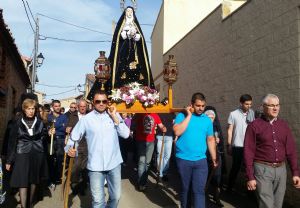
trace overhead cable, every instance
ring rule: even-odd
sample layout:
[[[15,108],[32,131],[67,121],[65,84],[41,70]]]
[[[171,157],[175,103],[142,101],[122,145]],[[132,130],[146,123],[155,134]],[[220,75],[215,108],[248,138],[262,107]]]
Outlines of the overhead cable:
[[[36,83],[37,85],[49,87],[58,88],[74,88],[78,86],[79,85],[67,86],[53,85],[44,84]],[[84,85],[83,83],[82,85]]]
[[[61,41],[70,42],[86,43],[104,42],[112,42],[109,40],[79,40],[67,39],[55,37],[46,36],[42,35],[39,36],[41,37],[40,40],[45,40],[49,39]]]
[[[31,28],[33,32],[34,34],[35,32],[35,31],[30,20],[27,10],[26,6],[24,2],[24,0],[22,0],[22,1],[26,14],[28,20]]]
[[[36,24],[37,24],[35,20],[30,7],[28,1],[26,1],[26,3],[32,18],[36,26]]]
[[[66,91],[59,93],[47,95],[45,96],[52,96],[64,94],[72,91],[76,91],[76,88],[74,88],[74,89]]]
[[[45,17],[49,19],[51,19],[65,24],[73,26],[79,28],[87,30],[98,33],[110,36],[112,36],[112,34],[107,33],[96,30],[81,26],[71,23],[61,20],[51,17],[48,16],[40,13],[37,14],[44,17]]]

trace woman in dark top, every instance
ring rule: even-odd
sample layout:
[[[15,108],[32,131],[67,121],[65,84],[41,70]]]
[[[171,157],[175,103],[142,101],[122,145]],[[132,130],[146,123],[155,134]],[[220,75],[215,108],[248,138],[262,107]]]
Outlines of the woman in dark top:
[[[210,164],[209,167],[209,175],[213,174],[211,181],[208,181],[207,182],[207,186],[208,186],[210,182],[213,186],[214,191],[213,196],[215,202],[218,207],[224,207],[220,200],[221,183],[222,173],[222,166],[223,160],[221,156],[224,152],[223,151],[223,140],[222,133],[220,130],[218,121],[216,121],[216,111],[209,108],[205,110],[204,114],[205,114],[210,118],[213,123],[214,136],[215,136],[217,147],[217,153],[218,167],[216,167],[214,171],[213,168]],[[208,161],[212,160],[211,159],[209,155],[210,154],[207,154],[208,157]]]
[[[8,149],[7,156],[6,168],[8,171],[12,171],[10,183],[11,187],[19,188],[20,198],[22,208],[33,207],[33,202],[36,186],[36,185],[40,183],[42,179],[47,177],[47,168],[44,141],[43,141],[46,137],[47,132],[41,119],[36,116],[36,101],[31,99],[25,99],[22,104],[23,115],[13,123],[13,128],[14,130],[10,132]],[[27,200],[28,196],[27,196],[30,189],[29,201]]]

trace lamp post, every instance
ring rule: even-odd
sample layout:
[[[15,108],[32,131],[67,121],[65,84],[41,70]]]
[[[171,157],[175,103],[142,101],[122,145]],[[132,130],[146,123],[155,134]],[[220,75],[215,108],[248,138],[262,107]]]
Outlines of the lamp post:
[[[38,53],[40,54],[38,55],[37,56],[33,58],[33,62],[32,77],[32,92],[36,91],[35,90],[36,76],[37,68],[42,66],[44,59],[45,59],[42,53]]]
[[[31,91],[34,92],[35,90],[36,76],[37,68],[41,66],[42,65],[44,60],[44,57],[41,52],[38,56],[37,53],[38,53],[38,49],[39,31],[39,19],[37,16],[36,21],[36,27],[34,39],[34,48],[33,61],[33,65],[31,82]]]

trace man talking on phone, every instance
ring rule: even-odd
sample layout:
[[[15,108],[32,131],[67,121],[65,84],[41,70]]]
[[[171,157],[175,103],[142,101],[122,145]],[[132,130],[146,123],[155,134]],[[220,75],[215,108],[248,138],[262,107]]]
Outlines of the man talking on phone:
[[[176,161],[181,180],[181,184],[182,186],[180,199],[182,208],[187,208],[188,195],[190,186],[191,183],[194,196],[194,208],[205,208],[205,188],[208,172],[207,161],[206,157],[207,145],[213,163],[213,167],[217,167],[216,152],[216,144],[213,132],[213,126],[211,121],[203,112],[205,108],[206,104],[205,96],[201,93],[195,93],[192,97],[190,105],[186,109],[186,113],[179,113],[175,119],[175,123],[173,128],[175,135],[179,137],[176,143]]]
[[[76,149],[71,148],[75,142],[79,141],[82,137],[84,135],[86,139],[88,147],[88,159],[87,168],[89,173],[91,196],[92,194],[92,208],[104,207],[117,208],[121,193],[121,167],[122,159],[119,146],[119,137],[128,138],[130,131],[118,113],[116,113],[116,108],[112,106],[108,108],[108,99],[107,94],[103,91],[94,92],[93,104],[94,110],[82,118],[76,125],[71,133],[71,137],[65,149],[70,157],[75,157],[76,153]],[[108,186],[109,197],[107,202],[105,202],[104,182],[106,178]]]

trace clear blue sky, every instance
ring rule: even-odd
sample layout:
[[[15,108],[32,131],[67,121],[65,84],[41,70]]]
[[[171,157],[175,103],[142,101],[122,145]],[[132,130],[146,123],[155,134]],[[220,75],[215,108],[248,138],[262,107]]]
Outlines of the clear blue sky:
[[[109,55],[110,46],[110,42],[100,43],[74,43],[47,39],[39,41],[39,52],[42,52],[45,58],[44,63],[38,70],[38,74],[39,82],[36,86],[36,90],[47,93],[46,100],[64,98],[80,94],[75,88],[78,84],[83,84],[87,73],[94,73],[93,70],[94,61],[99,55],[98,51],[103,50]],[[121,14],[120,4],[120,0],[27,0],[34,16],[38,13],[70,23],[106,33],[112,34],[112,20],[118,21]],[[32,56],[34,35],[28,21],[22,0],[0,0],[0,6],[3,10],[4,19],[11,31],[21,54],[30,57]],[[66,39],[92,41],[111,41],[112,36],[86,30],[78,28],[49,19],[39,15],[40,23],[40,35]],[[141,25],[146,40],[150,41],[150,36],[160,8],[162,0],[137,0],[138,8],[136,14],[140,24],[150,24],[153,26]],[[69,88],[57,88],[44,86],[38,84],[54,85],[65,87],[66,86],[74,86]],[[147,43],[149,55],[151,48],[151,43]],[[50,95],[72,90],[69,92],[58,95]],[[130,5],[131,1],[127,0],[125,5]]]

